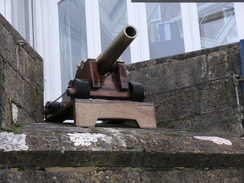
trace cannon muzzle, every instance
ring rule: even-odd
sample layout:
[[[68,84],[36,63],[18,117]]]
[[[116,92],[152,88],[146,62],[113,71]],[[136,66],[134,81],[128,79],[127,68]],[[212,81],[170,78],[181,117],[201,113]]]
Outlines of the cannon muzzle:
[[[137,35],[137,31],[135,27],[130,25],[128,25],[122,30],[114,40],[106,49],[106,50],[101,53],[96,59],[99,72],[100,73],[104,74],[112,70],[114,64],[121,55],[130,44],[136,37]]]

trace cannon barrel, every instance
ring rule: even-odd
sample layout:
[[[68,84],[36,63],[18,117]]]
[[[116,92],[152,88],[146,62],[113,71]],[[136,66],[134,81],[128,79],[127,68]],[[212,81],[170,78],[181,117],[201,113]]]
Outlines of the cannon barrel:
[[[96,59],[99,72],[104,74],[105,73],[110,72],[114,64],[121,55],[130,44],[136,37],[137,35],[137,31],[135,27],[130,25],[128,25],[123,29],[113,41]]]

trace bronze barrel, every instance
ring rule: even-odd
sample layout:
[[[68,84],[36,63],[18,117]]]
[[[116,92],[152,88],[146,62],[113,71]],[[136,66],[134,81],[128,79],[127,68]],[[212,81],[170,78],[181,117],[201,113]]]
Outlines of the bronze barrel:
[[[101,73],[106,73],[112,70],[114,64],[121,55],[130,44],[136,37],[137,35],[137,31],[135,27],[131,25],[128,25],[122,30],[109,46],[96,58],[98,69],[100,72]]]

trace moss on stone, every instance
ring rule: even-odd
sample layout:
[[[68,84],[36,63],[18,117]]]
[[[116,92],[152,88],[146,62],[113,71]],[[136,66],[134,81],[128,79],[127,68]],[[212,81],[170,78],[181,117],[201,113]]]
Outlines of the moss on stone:
[[[7,127],[0,126],[0,129],[4,131],[12,132],[16,134],[21,134],[22,132],[21,127],[22,127],[27,124],[21,123],[13,123],[11,126]]]

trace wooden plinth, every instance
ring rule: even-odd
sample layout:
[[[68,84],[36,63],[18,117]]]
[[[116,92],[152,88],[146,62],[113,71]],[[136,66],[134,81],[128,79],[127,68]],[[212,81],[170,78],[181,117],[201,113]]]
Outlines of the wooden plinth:
[[[125,119],[136,120],[140,128],[157,128],[156,122],[154,105],[150,103],[133,102],[127,101],[102,100],[93,100],[75,99],[73,106],[73,109],[75,126],[86,127],[91,127],[95,126],[98,119]]]

